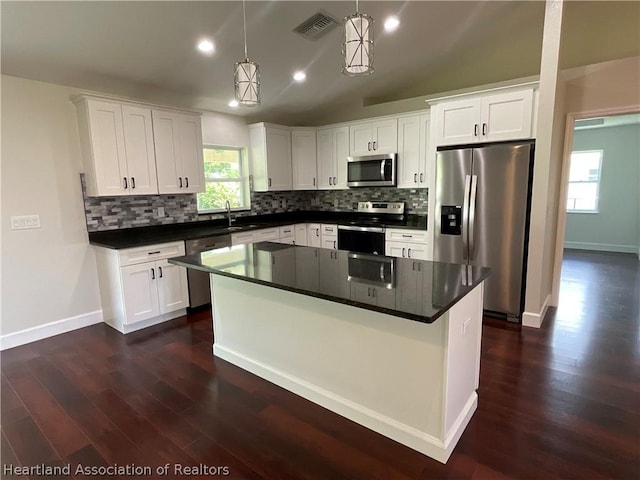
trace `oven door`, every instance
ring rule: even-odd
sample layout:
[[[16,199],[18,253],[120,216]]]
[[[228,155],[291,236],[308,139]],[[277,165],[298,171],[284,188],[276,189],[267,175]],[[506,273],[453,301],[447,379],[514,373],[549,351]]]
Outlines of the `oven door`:
[[[396,154],[387,154],[358,157],[347,157],[347,186],[352,187],[381,186],[392,186],[396,185],[396,177],[395,173],[396,167]]]
[[[385,228],[349,226],[338,225],[338,249],[378,255],[384,255],[385,251]]]

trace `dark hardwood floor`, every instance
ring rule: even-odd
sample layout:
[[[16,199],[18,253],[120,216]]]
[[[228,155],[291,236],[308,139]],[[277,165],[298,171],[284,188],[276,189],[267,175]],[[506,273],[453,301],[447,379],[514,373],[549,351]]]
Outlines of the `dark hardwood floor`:
[[[132,465],[156,467],[171,464],[228,467],[228,478],[301,479],[429,479],[452,478],[495,479],[602,478],[631,479],[640,477],[640,266],[635,256],[566,252],[560,306],[538,331],[487,318],[484,325],[478,409],[446,466],[345,419],[212,356],[212,336],[209,313],[203,312],[125,336],[101,324],[2,352],[2,421],[1,452],[3,464],[30,466],[40,464],[82,466]],[[176,478],[172,468],[166,478]],[[213,478],[205,474],[188,478]]]

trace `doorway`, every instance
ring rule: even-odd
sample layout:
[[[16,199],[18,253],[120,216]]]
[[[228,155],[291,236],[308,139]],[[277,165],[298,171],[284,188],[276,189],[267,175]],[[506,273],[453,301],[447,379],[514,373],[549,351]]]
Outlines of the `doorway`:
[[[629,295],[631,303],[637,294],[618,280],[626,275],[636,279],[640,265],[640,115],[636,112],[609,112],[596,115],[585,114],[568,116],[559,207],[553,293],[558,310],[558,319],[562,318],[570,323],[584,320],[584,301],[591,302],[588,310],[606,310],[606,302],[599,305],[597,292],[608,291],[607,299],[623,308]]]

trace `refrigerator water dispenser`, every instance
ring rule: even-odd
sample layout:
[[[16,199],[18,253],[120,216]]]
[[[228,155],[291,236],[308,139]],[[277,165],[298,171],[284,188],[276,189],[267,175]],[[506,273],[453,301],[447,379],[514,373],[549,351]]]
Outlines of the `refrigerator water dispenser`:
[[[462,208],[459,206],[453,206],[443,205],[441,208],[441,234],[446,235],[461,235],[462,215]]]

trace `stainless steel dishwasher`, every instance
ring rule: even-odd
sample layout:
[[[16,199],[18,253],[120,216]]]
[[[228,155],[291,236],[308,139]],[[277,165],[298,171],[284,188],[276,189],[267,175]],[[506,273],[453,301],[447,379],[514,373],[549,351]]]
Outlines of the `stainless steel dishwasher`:
[[[187,269],[189,295],[190,307],[193,308],[208,304],[211,300],[210,293],[210,281],[208,273],[191,269]],[[186,255],[196,254],[213,249],[231,246],[231,235],[220,235],[218,236],[208,237],[185,241]]]

